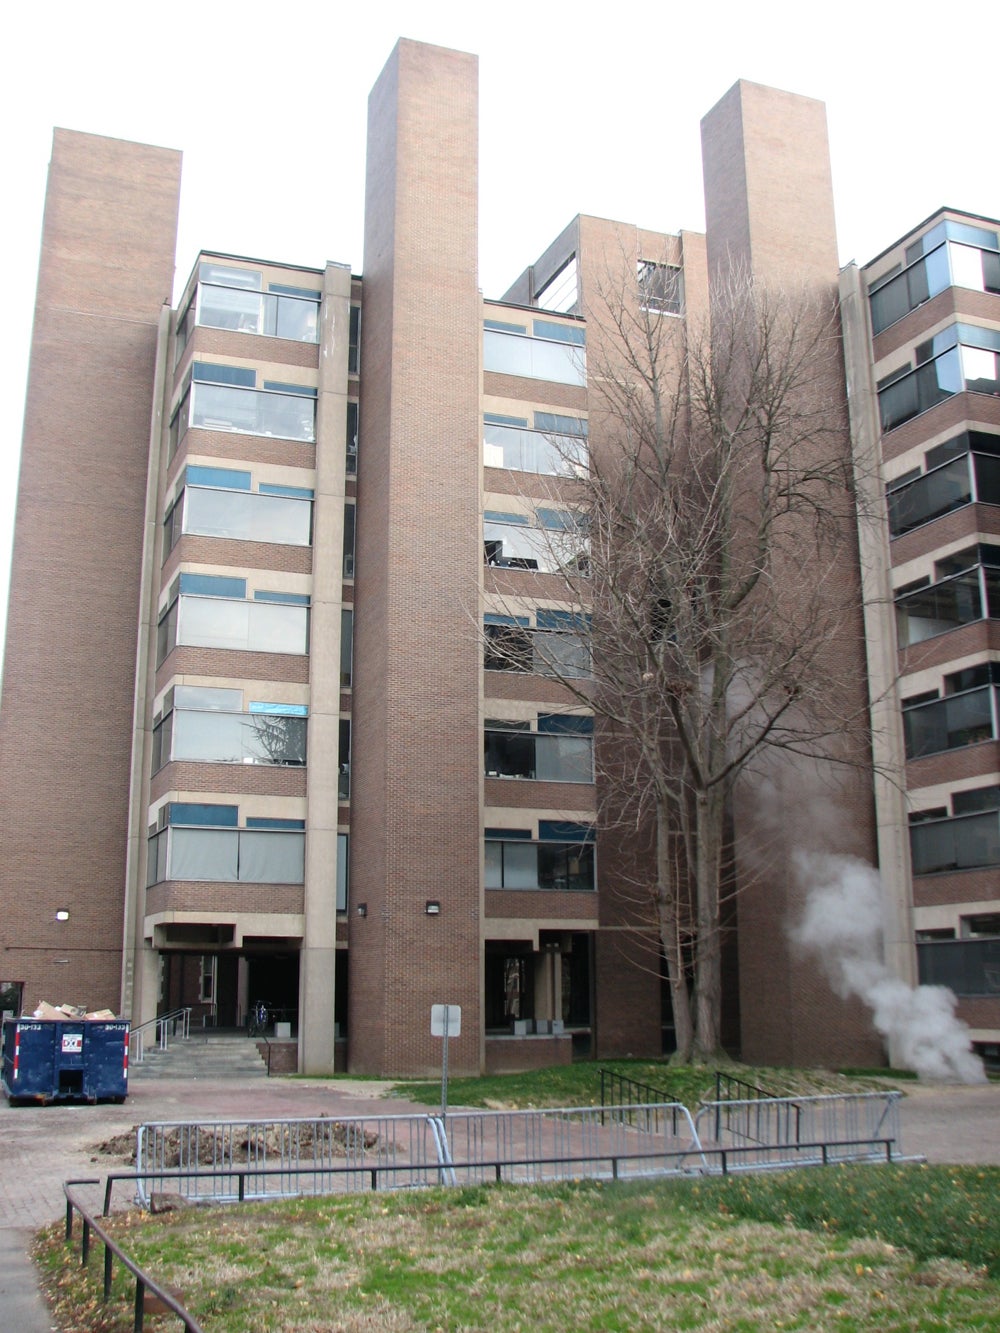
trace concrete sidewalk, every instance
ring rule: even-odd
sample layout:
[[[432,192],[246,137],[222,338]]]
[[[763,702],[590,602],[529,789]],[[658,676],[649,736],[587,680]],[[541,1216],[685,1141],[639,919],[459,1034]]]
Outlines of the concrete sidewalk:
[[[277,1077],[244,1081],[236,1079],[133,1080],[126,1104],[11,1107],[0,1097],[0,1304],[4,1327],[18,1333],[48,1333],[53,1326],[38,1294],[35,1272],[27,1251],[35,1229],[64,1215],[63,1180],[105,1175],[117,1162],[96,1152],[98,1144],[148,1121],[245,1120],[325,1116],[421,1114],[432,1108],[383,1097],[390,1084],[341,1079],[312,1081]],[[930,1162],[1000,1165],[1000,1083],[969,1087],[906,1086],[901,1111],[901,1146],[907,1154],[923,1154]]]

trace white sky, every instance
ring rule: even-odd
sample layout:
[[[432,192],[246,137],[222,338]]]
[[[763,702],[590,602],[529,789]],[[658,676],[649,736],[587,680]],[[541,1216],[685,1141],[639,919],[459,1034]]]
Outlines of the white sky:
[[[739,77],[819,98],[827,103],[841,260],[865,262],[944,203],[995,218],[1000,214],[1000,177],[995,146],[996,70],[989,25],[969,14],[953,23],[938,11],[884,0],[819,7],[768,0],[695,6],[625,0],[596,6],[557,0],[507,0],[501,5],[381,0],[366,5],[245,0],[178,0],[166,7],[114,0],[50,0],[49,4],[17,5],[5,22],[6,56],[0,111],[3,126],[5,309],[0,338],[8,385],[0,400],[0,611],[3,618],[42,208],[52,129],[57,126],[177,148],[185,153],[176,280],[183,285],[199,248],[318,266],[332,259],[361,270],[367,95],[399,35],[477,53],[480,58],[480,281],[486,296],[498,296],[578,212],[607,216],[666,231],[704,228],[698,122]]]

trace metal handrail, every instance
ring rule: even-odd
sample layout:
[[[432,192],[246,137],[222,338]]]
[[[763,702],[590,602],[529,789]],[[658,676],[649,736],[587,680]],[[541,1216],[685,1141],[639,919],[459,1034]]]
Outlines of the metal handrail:
[[[458,1186],[457,1173],[491,1169],[497,1183],[502,1183],[504,1167],[608,1163],[612,1179],[619,1180],[621,1163],[648,1161],[676,1162],[676,1174],[701,1176],[752,1172],[771,1168],[765,1157],[795,1152],[797,1168],[830,1165],[830,1150],[847,1147],[869,1148],[869,1156],[854,1161],[925,1162],[922,1155],[902,1155],[893,1137],[875,1137],[759,1145],[753,1150],[759,1160],[752,1162],[741,1161],[747,1150],[737,1147],[694,1145],[675,1150],[587,1151],[584,1155],[510,1156],[472,1161],[457,1161],[440,1157],[438,1163],[424,1163],[424,1170],[437,1173],[440,1185]],[[371,1192],[378,1192],[379,1177],[399,1172],[398,1163],[365,1162],[363,1166],[326,1164],[295,1167],[298,1176],[336,1176],[369,1177]],[[237,1180],[237,1194],[214,1201],[241,1203],[247,1202],[247,1180],[289,1175],[288,1166],[218,1165],[211,1169],[213,1179]],[[196,1179],[206,1174],[195,1169],[173,1168],[155,1171],[109,1173],[105,1179],[104,1216],[109,1214],[114,1183],[123,1181],[134,1184],[136,1180],[166,1182]],[[778,1156],[777,1169],[789,1169],[788,1159]],[[701,1163],[684,1164],[689,1158],[699,1158]],[[842,1165],[845,1159],[834,1157],[834,1164]],[[719,1165],[713,1169],[709,1159],[717,1159]],[[808,1150],[812,1157],[800,1155]]]
[[[667,1104],[671,1102],[670,1092],[630,1078],[612,1070],[601,1069],[599,1073],[601,1106],[602,1112],[606,1109],[615,1109],[623,1105],[656,1104]],[[610,1101],[616,1094],[619,1100]]]
[[[130,1060],[135,1063],[143,1063],[145,1045],[144,1034],[149,1028],[154,1028],[156,1041],[161,1051],[169,1048],[169,1026],[181,1023],[181,1039],[190,1038],[190,1024],[192,1009],[189,1005],[155,1017],[131,1029],[130,1035]],[[131,1043],[135,1038],[135,1051],[131,1047]]]
[[[135,1277],[134,1317],[133,1328],[135,1333],[141,1333],[144,1323],[146,1290],[154,1294],[164,1306],[178,1317],[187,1333],[203,1333],[202,1328],[176,1297],[153,1279],[131,1259],[70,1191],[70,1186],[100,1184],[98,1177],[65,1181],[63,1187],[66,1203],[65,1239],[68,1245],[72,1241],[74,1209],[80,1213],[82,1222],[81,1267],[89,1263],[90,1233],[94,1232],[104,1245],[103,1301],[110,1300],[114,1257],[118,1259]],[[110,1198],[110,1187],[106,1186],[106,1198],[105,1216],[107,1216],[107,1203]]]

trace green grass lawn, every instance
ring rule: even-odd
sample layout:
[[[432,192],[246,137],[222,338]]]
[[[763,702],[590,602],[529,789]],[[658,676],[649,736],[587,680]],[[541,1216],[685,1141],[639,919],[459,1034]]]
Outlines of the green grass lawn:
[[[586,1061],[517,1074],[449,1079],[449,1106],[505,1108],[571,1107],[600,1104],[600,1071],[604,1069],[663,1091],[667,1101],[679,1101],[691,1108],[715,1096],[715,1066],[674,1066],[665,1060],[614,1060],[599,1062]],[[901,1076],[892,1071],[854,1071],[848,1076],[825,1071],[760,1068],[728,1063],[721,1070],[776,1095],[803,1095],[853,1091],[868,1091],[897,1081]],[[438,1081],[398,1082],[394,1090],[398,1096],[430,1106],[440,1105],[441,1085]]]
[[[996,1329],[1000,1298],[1000,1168],[852,1166],[748,1177],[534,1187],[503,1186],[344,1196],[237,1207],[187,1208],[154,1219],[132,1213],[113,1222],[125,1246],[156,1278],[174,1284],[207,1333],[314,1333],[324,1330],[599,1330],[675,1329],[926,1330]],[[79,1280],[79,1237],[69,1252],[57,1226],[42,1235],[36,1249],[61,1329],[123,1333],[132,1326],[131,1289],[118,1275],[116,1306],[103,1313],[98,1303],[103,1249],[94,1245],[86,1287]],[[149,1329],[178,1326],[159,1317],[147,1319]]]

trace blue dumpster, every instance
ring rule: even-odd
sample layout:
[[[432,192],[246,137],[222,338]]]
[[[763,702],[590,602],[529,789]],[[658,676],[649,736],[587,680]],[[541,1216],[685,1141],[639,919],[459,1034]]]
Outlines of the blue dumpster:
[[[81,1100],[92,1102],[100,1100],[124,1101],[127,1094],[128,1056],[130,1026],[127,1021],[48,1020],[26,1019],[5,1019],[3,1026],[2,1084],[10,1103]]]

